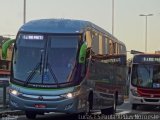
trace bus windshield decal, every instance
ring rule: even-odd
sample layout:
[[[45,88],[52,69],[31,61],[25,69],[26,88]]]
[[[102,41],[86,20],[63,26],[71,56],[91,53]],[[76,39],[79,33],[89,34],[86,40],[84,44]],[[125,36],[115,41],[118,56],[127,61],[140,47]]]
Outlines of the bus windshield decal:
[[[153,88],[160,88],[160,83],[153,83]]]

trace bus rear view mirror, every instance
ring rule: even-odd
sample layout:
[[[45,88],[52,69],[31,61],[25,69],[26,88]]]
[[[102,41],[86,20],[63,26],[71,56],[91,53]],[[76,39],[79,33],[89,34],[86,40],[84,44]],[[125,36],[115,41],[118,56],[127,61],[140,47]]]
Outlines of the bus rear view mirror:
[[[83,63],[85,63],[86,55],[87,47],[86,43],[83,43],[80,49],[79,58],[79,63],[85,64]]]

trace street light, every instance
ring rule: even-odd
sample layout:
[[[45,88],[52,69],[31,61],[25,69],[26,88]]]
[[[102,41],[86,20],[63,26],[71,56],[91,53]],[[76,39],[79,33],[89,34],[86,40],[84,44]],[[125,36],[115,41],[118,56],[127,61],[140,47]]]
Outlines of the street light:
[[[112,35],[114,35],[114,0],[112,0]]]
[[[23,16],[23,24],[27,23],[26,22],[26,0],[24,0],[24,8],[23,13],[24,11]]]
[[[153,16],[153,14],[149,14],[145,15],[146,14],[140,14],[140,16],[144,16],[145,18],[146,23],[145,34],[145,52],[147,52],[147,17],[149,16]]]

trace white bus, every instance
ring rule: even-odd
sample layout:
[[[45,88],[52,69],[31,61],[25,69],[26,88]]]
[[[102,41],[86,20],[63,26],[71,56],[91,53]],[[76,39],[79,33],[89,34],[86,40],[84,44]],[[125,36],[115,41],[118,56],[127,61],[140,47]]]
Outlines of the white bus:
[[[129,77],[130,81],[129,98],[130,102],[132,105],[132,109],[137,109],[137,106],[142,105],[150,105],[159,106],[160,104],[160,54],[145,54],[141,53],[141,54],[134,55],[129,68]]]

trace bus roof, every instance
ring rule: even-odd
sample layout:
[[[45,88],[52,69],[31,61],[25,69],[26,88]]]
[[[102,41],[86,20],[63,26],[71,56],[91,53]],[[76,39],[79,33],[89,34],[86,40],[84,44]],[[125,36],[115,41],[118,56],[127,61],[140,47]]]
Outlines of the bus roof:
[[[38,20],[33,20],[25,24],[21,27],[19,31],[22,32],[27,32],[44,33],[56,33],[54,34],[63,33],[83,33],[85,30],[90,29],[94,29],[94,30],[102,33],[109,37],[115,38],[114,39],[114,41],[116,41],[124,45],[124,43],[120,41],[111,35],[111,34],[100,27],[88,21],[80,20],[64,19],[40,19]]]
[[[88,25],[89,27],[89,22],[85,21],[76,20],[62,19],[42,19],[38,20],[34,20],[27,23],[23,25],[20,29],[20,31],[28,32],[32,32],[49,33],[81,33],[83,29],[84,30]]]

